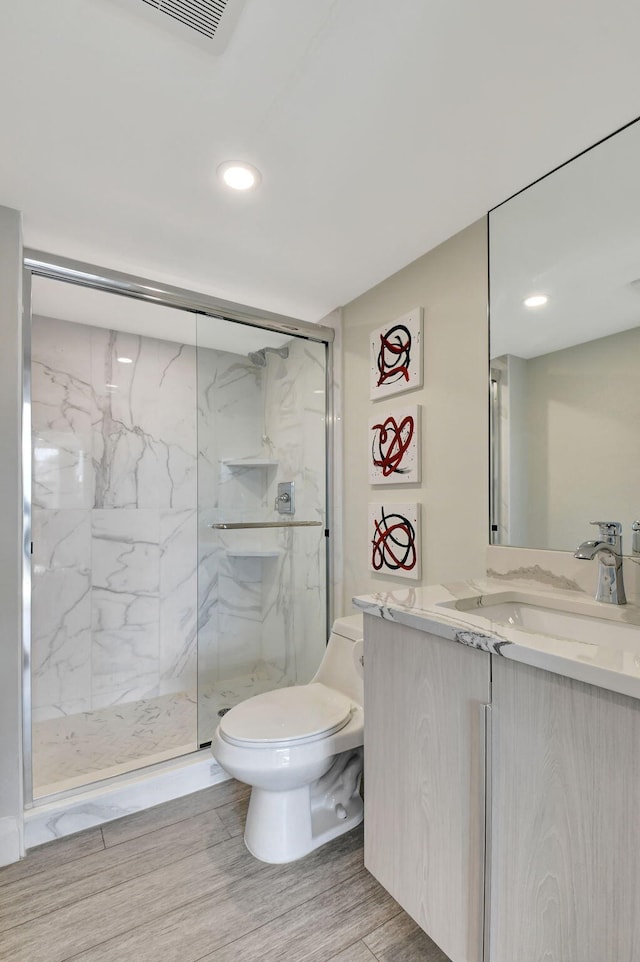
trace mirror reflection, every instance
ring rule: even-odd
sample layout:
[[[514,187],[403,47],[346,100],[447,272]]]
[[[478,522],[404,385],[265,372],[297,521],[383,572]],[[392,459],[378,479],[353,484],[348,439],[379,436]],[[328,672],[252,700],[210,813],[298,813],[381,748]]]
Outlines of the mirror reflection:
[[[597,534],[590,521],[620,521],[623,526],[623,552],[632,552],[632,525],[640,516],[640,156],[640,122],[633,123],[496,208],[489,215],[492,468],[491,541],[495,544],[573,551],[580,542]]]

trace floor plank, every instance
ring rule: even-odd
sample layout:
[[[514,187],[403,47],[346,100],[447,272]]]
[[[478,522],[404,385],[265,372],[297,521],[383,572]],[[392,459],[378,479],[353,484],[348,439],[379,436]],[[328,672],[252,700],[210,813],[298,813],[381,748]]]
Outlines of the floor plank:
[[[286,865],[267,865],[250,857],[257,870],[252,877],[225,885],[211,886],[207,895],[183,905],[173,911],[160,913],[154,921],[147,921],[117,938],[113,938],[74,958],[74,962],[121,962],[126,959],[141,962],[196,962],[215,950],[316,898],[362,872],[362,833],[357,828],[302,860]],[[228,843],[244,848],[243,839],[237,838]],[[18,962],[33,962],[26,956],[11,961]],[[259,951],[256,961],[263,958]]]
[[[25,858],[10,865],[0,868],[0,887],[33,876],[48,869],[54,869],[66,863],[104,849],[104,843],[101,828],[92,828],[79,833],[31,849]]]
[[[363,941],[358,941],[342,951],[337,955],[332,956],[327,962],[376,962],[376,958],[366,946]]]
[[[109,847],[173,824],[199,814],[222,807],[232,806],[240,799],[248,798],[251,787],[232,779],[202,790],[105,824],[103,830],[105,845]]]
[[[364,943],[374,954],[378,962],[451,962],[441,950],[411,918],[406,913],[402,912],[368,935],[363,939]]]
[[[231,836],[244,835],[244,831],[250,795],[246,795],[244,798],[240,798],[216,809],[216,813]]]
[[[370,874],[363,867],[357,875],[294,908],[271,922],[205,956],[202,962],[254,962],[259,958],[263,962],[324,962],[338,951],[348,946],[400,911],[398,905]]]
[[[137,837],[126,843],[108,848],[57,868],[53,865],[36,876],[0,888],[0,932],[58,910],[120,884],[126,883],[168,866],[170,872],[174,864],[231,837],[214,811],[209,811],[160,830]]]
[[[109,844],[105,846],[101,829],[92,829],[33,850],[25,860],[0,872],[0,959],[15,962],[295,962],[450,962],[363,867],[363,827],[355,829],[299,861],[285,865],[269,865],[258,861],[247,852],[242,837],[250,790],[237,782],[228,782],[103,826]]]
[[[255,862],[245,849],[241,839],[230,839],[219,845],[125,883],[117,885],[5,931],[2,936],[2,950],[10,962],[60,962],[110,940],[139,926],[142,919],[152,929],[184,904],[196,900],[205,912],[218,891],[224,892],[234,878],[246,881],[246,874],[255,868]],[[183,945],[189,934],[186,930],[181,935]],[[154,959],[163,958],[161,951]],[[137,961],[138,954],[129,957]]]

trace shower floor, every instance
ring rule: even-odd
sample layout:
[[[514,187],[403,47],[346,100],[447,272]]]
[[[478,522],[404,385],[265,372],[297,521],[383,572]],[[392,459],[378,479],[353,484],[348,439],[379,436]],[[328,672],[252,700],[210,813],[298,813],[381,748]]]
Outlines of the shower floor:
[[[195,751],[204,743],[210,741],[219,720],[218,712],[256,694],[293,684],[292,680],[272,665],[263,662],[249,674],[200,687],[199,702],[195,691],[183,691],[115,705],[87,712],[34,722],[32,727],[33,799],[69,790]]]

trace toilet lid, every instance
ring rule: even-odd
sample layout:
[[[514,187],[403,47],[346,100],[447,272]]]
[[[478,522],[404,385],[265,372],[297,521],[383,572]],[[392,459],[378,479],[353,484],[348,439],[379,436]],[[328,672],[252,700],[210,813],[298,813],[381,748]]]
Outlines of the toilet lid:
[[[351,716],[352,701],[343,694],[320,683],[280,689],[255,696],[237,705],[224,715],[219,726],[222,737],[227,741],[234,744],[252,743],[265,746],[277,742],[308,741],[326,737],[344,727]]]

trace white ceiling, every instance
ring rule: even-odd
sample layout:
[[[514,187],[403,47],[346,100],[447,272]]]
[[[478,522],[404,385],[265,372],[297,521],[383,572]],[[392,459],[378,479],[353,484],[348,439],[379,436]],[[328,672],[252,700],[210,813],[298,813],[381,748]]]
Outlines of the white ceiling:
[[[316,321],[475,220],[507,196],[640,113],[640,5],[629,0],[484,0],[248,0],[224,53],[215,58],[107,0],[4,0],[0,5],[0,203],[23,210],[25,241],[29,246],[185,286],[237,302]],[[220,161],[243,157],[263,171],[262,188],[248,196],[227,195],[213,176]]]
[[[640,326],[640,123],[635,123],[540,181],[490,214],[491,357],[509,354],[531,358]],[[546,294],[548,303],[532,310],[522,303],[531,294]]]

